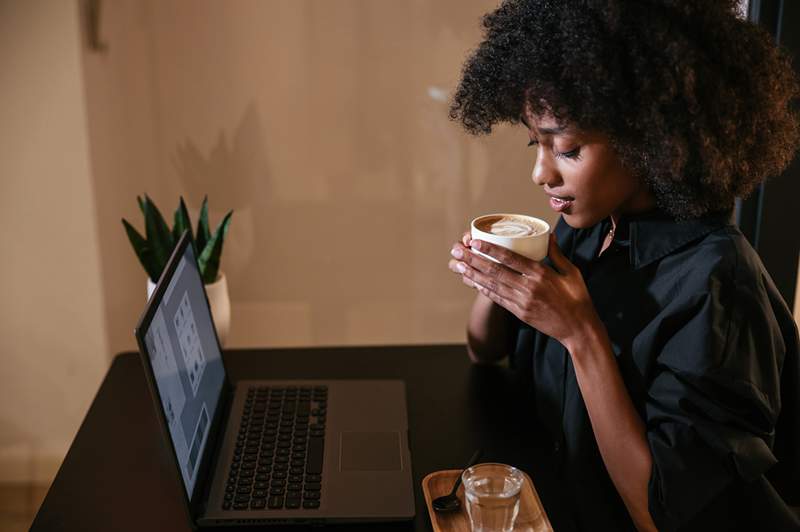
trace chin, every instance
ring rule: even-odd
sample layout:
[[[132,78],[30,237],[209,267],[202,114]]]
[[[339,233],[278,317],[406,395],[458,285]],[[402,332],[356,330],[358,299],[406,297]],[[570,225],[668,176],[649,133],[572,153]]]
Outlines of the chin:
[[[585,229],[593,226],[603,219],[595,216],[590,216],[579,214],[568,213],[564,212],[561,216],[569,226],[575,229]]]

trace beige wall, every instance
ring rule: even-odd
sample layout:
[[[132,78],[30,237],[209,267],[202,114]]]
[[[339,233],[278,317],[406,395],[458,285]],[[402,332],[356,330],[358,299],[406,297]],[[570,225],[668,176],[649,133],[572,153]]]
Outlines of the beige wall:
[[[48,479],[77,428],[114,352],[135,348],[131,332],[144,303],[145,279],[119,224],[122,215],[141,224],[134,196],[147,191],[170,216],[179,194],[185,195],[194,214],[204,193],[210,194],[214,222],[230,207],[236,210],[222,264],[230,279],[233,308],[232,346],[461,342],[472,294],[445,269],[450,246],[474,215],[500,210],[540,213],[552,220],[541,193],[529,182],[530,156],[522,129],[500,128],[492,137],[470,139],[446,119],[446,100],[467,50],[478,41],[478,18],[495,3],[488,0],[189,1],[123,0],[103,4],[101,36],[109,48],[100,54],[81,45],[76,1],[0,2],[0,212],[1,286],[4,301],[0,308],[0,480]]]
[[[233,310],[230,346],[250,346],[449,342],[463,342],[466,314],[473,295],[446,269],[449,249],[474,215],[499,209],[551,215],[541,194],[529,181],[530,158],[524,130],[504,128],[489,138],[471,139],[447,119],[445,98],[456,82],[464,55],[479,39],[479,17],[496,3],[488,0],[392,0],[180,1],[131,0],[104,4],[101,37],[109,45],[106,54],[84,50],[92,157],[103,259],[103,282],[111,351],[134,348],[131,329],[143,305],[145,277],[126,241],[119,219],[123,215],[142,227],[134,196],[147,191],[170,216],[181,193],[195,213],[205,192],[209,194],[215,224],[227,208],[236,209],[222,262],[230,283]]]
[[[102,304],[98,240],[89,159],[84,96],[80,62],[78,16],[75,3],[58,0],[38,0],[34,2],[0,1],[0,226],[0,293],[3,299],[0,309],[0,481],[47,481],[54,472],[96,392],[109,359]]]

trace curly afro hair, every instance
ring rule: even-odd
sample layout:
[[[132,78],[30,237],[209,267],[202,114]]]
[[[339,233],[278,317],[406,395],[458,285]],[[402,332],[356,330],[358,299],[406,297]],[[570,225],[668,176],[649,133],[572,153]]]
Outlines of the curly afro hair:
[[[489,133],[496,122],[519,123],[526,105],[537,117],[550,113],[558,123],[605,134],[624,165],[649,185],[660,207],[679,220],[732,209],[735,197],[746,197],[764,178],[779,174],[792,159],[798,141],[797,80],[789,56],[775,45],[771,36],[759,27],[736,17],[734,0],[507,0],[483,18],[484,39],[464,64],[461,81],[451,101],[450,116],[472,134]]]

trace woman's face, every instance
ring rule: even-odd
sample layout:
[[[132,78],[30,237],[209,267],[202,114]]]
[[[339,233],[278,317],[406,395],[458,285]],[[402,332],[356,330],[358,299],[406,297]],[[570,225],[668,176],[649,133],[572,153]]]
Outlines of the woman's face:
[[[536,150],[536,160],[532,175],[533,182],[542,187],[550,199],[550,206],[562,215],[567,223],[574,228],[588,228],[611,215],[616,219],[622,214],[647,210],[655,205],[654,198],[646,185],[636,178],[623,166],[605,136],[560,127],[551,116],[534,116],[527,111],[523,121],[529,130],[530,146]]]

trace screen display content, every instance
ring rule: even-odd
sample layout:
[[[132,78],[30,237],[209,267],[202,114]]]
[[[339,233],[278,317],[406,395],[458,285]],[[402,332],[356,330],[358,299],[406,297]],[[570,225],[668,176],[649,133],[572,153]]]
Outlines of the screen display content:
[[[194,489],[200,464],[208,438],[208,432],[217,407],[224,380],[224,371],[219,350],[192,247],[188,245],[144,335],[147,352],[153,371],[159,395],[187,494],[191,499]]]

